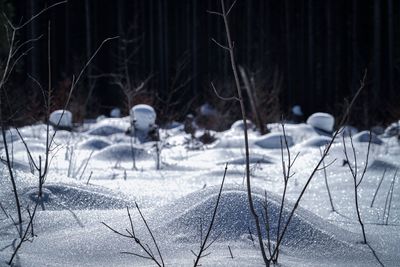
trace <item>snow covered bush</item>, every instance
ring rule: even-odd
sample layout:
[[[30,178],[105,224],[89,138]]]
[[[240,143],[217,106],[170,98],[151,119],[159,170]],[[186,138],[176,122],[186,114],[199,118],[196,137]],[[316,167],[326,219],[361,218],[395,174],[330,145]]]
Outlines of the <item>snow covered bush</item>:
[[[320,130],[324,131],[332,134],[335,121],[334,117],[330,114],[321,112],[319,112],[311,115],[307,120],[307,124],[308,124],[319,130]]]
[[[66,110],[56,110],[51,113],[49,119],[49,123],[55,127],[59,128],[70,129],[72,128],[72,114],[70,111]]]

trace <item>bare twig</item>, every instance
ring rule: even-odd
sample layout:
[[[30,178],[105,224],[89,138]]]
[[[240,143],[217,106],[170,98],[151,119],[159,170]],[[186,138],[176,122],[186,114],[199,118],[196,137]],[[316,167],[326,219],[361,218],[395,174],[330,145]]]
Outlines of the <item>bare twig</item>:
[[[230,97],[222,97],[218,92],[215,87],[213,83],[211,81],[211,85],[213,89],[216,96],[222,100],[227,101],[232,101],[232,100],[236,101],[240,101],[239,98],[235,97],[236,96]]]
[[[373,206],[378,192],[384,179],[387,169],[385,168],[381,178],[376,189],[372,200],[371,203],[370,207],[372,208]]]
[[[160,251],[159,247],[153,234],[150,228],[141,211],[137,203],[135,201],[135,205],[145,225],[149,233],[156,248],[162,264],[163,267],[164,265],[164,263],[163,258]]]
[[[11,265],[20,248],[21,248],[23,243],[30,240],[30,238],[28,235],[30,232],[32,237],[33,235],[34,237],[33,230],[33,222],[36,212],[38,206],[40,202],[39,198],[38,198],[35,205],[32,213],[29,212],[29,216],[30,218],[28,223],[23,233],[21,233],[21,236],[19,241],[16,247],[15,248],[13,253],[8,263],[8,265]]]
[[[322,163],[323,165],[323,170],[325,182],[326,187],[330,203],[331,207],[331,211],[334,212],[335,212],[335,208],[333,202],[332,196],[330,190],[327,175],[327,170],[326,172],[327,166],[326,167],[325,163],[324,159]],[[320,147],[319,149],[321,157],[323,152],[322,151]]]
[[[368,162],[369,158],[372,134],[370,131],[369,135],[369,139],[366,157],[365,164],[360,178],[358,178],[358,168],[356,152],[351,132],[349,136],[353,155],[354,161],[354,167],[352,167],[348,154],[345,140],[343,134],[343,140],[344,152],[346,160],[347,160],[349,169],[353,177],[354,191],[354,198],[355,202],[358,221],[361,227],[362,232],[363,236],[363,243],[367,245],[367,242],[364,224],[361,217],[359,203],[358,192],[358,188],[364,177],[368,166]]]
[[[234,257],[232,251],[229,245],[228,246],[228,250],[229,248],[230,255],[233,260]]]
[[[388,225],[389,217],[390,215],[391,205],[393,194],[396,177],[397,177],[398,169],[396,169],[396,170],[393,177],[387,194],[385,202],[384,212],[383,216],[384,224]],[[387,210],[387,214],[386,212]]]
[[[142,255],[132,252],[122,252],[120,253],[132,255],[153,261],[156,265],[160,267],[164,267],[165,265],[160,251],[156,241],[151,230],[148,225],[137,203],[135,203],[137,209],[150,235],[157,250],[160,260],[157,259],[154,255],[150,248],[147,244],[143,244],[139,238],[136,235],[131,215],[128,206],[127,208],[127,212],[130,223],[131,230],[126,229],[127,234],[118,231],[106,224],[106,223],[102,222],[102,224],[112,231],[114,233],[123,237],[128,238],[134,240],[135,243],[140,246],[140,248],[144,251],[146,255]]]
[[[199,262],[202,257],[204,257],[204,255],[203,255],[208,248],[214,243],[217,238],[213,239],[215,240],[209,243],[211,244],[207,244],[208,239],[211,233],[215,220],[217,213],[218,207],[222,193],[222,191],[226,176],[228,165],[228,163],[226,163],[223,177],[215,206],[211,220],[205,238],[201,242],[200,250],[199,253],[195,254],[196,255],[196,259],[194,265],[194,267],[199,266]]]
[[[89,185],[89,183],[93,173],[93,171],[91,171],[86,183],[86,185]]]

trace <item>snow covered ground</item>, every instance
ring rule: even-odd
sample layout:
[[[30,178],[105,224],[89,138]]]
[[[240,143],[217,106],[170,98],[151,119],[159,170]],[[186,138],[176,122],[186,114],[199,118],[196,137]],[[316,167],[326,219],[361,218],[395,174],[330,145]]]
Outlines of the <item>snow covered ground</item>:
[[[192,266],[195,258],[191,251],[199,252],[200,238],[204,235],[212,216],[226,162],[228,166],[225,184],[210,240],[219,237],[209,249],[210,255],[201,259],[202,266],[262,266],[263,262],[256,242],[251,241],[255,230],[248,206],[244,177],[245,166],[243,138],[240,126],[215,134],[216,142],[191,151],[190,136],[184,133],[182,126],[161,131],[162,146],[161,155],[161,169],[156,169],[155,143],[133,144],[125,132],[129,125],[129,118],[111,118],[90,124],[85,124],[79,132],[58,131],[56,135],[50,169],[44,188],[44,202],[39,206],[34,222],[35,241],[24,243],[14,262],[16,266],[155,266],[154,262],[121,252],[143,253],[137,244],[110,231],[102,222],[121,232],[131,228],[126,209],[129,206],[137,236],[155,251],[149,235],[135,207],[137,201],[157,241],[167,266]],[[284,238],[279,260],[281,266],[380,266],[369,247],[361,243],[362,235],[355,211],[353,180],[345,160],[341,136],[336,141],[325,161],[328,166],[327,177],[336,211],[332,213],[322,169],[317,173],[306,192]],[[385,204],[392,179],[400,161],[400,146],[396,137],[382,136],[373,137],[366,175],[358,190],[362,218],[365,224],[368,243],[385,266],[398,266],[400,259],[400,188],[395,181],[389,216]],[[251,171],[256,209],[261,213],[265,189],[268,197],[268,209],[272,235],[275,240],[283,183],[280,143],[281,129],[279,124],[270,124],[271,134],[263,137],[251,130],[249,134]],[[284,219],[320,157],[320,150],[330,139],[307,124],[287,124],[286,131],[292,156],[300,153],[293,167],[294,176],[290,178],[287,194],[289,203],[284,213]],[[8,136],[22,208],[33,205],[37,188],[37,175],[31,174],[26,149],[14,130]],[[17,233],[12,221],[0,210],[0,266],[6,265],[11,256]],[[20,129],[35,159],[45,152],[45,125],[38,124]],[[9,214],[16,218],[13,194],[5,164],[1,165],[0,203]],[[362,132],[353,139],[360,171],[364,168],[369,138]],[[384,170],[386,174],[378,192],[373,207],[369,207]],[[350,148],[349,138],[345,137],[346,143]]]

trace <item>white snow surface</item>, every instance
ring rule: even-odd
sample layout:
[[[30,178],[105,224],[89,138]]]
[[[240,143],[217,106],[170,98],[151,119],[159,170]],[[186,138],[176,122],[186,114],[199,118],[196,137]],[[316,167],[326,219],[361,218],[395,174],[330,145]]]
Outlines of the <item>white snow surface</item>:
[[[115,234],[102,223],[124,233],[131,227],[126,208],[130,208],[135,234],[156,253],[150,236],[135,206],[136,201],[153,233],[167,266],[193,266],[194,256],[191,251],[198,253],[200,238],[204,237],[212,216],[226,164],[228,162],[225,184],[209,241],[216,240],[207,251],[212,253],[200,260],[201,266],[264,266],[257,244],[253,219],[249,209],[246,184],[244,180],[245,166],[244,142],[240,124],[227,131],[215,133],[217,141],[213,144],[192,150],[185,145],[190,138],[181,127],[160,130],[161,141],[136,144],[124,132],[129,126],[129,117],[104,119],[95,123],[84,125],[85,132],[58,131],[51,152],[51,165],[43,190],[43,197],[35,216],[33,242],[24,242],[14,262],[15,266],[155,266],[153,261],[120,252],[130,252],[144,255],[142,250],[132,241]],[[342,137],[337,137],[325,161],[327,179],[336,211],[332,211],[326,188],[324,171],[320,168],[311,181],[283,239],[279,259],[280,266],[380,266],[369,247],[361,243],[362,235],[355,210],[353,179],[347,165],[343,165],[344,159]],[[390,193],[392,180],[400,163],[400,147],[397,137],[375,136],[383,143],[371,142],[367,172],[358,189],[359,203],[368,243],[385,266],[397,266],[400,261],[400,193],[398,179],[394,183],[390,214],[384,207]],[[269,226],[273,244],[275,243],[283,190],[282,151],[286,165],[289,161],[285,149],[281,150],[282,127],[278,124],[271,124],[267,127],[273,132],[262,137],[255,131],[249,130],[250,162],[254,205],[262,221],[266,194]],[[331,138],[319,135],[309,124],[289,124],[284,127],[292,160],[296,158],[288,184],[282,218],[286,221],[297,198],[320,158],[320,152]],[[7,133],[8,147],[13,156],[13,168],[22,207],[34,207],[37,191],[37,172],[32,174],[25,146],[13,129]],[[0,209],[0,266],[5,266],[11,255],[18,235],[11,219]],[[44,155],[46,142],[45,124],[24,127],[19,130],[30,150],[35,164]],[[16,220],[15,203],[6,164],[2,160],[0,186],[0,205]],[[353,136],[359,173],[365,167],[368,144],[364,141],[365,133],[361,132],[359,137]],[[156,168],[156,144],[160,149],[161,169]],[[385,175],[371,208],[371,203],[384,171]],[[345,134],[346,147],[351,148],[350,138]],[[262,230],[264,241],[268,239],[263,222]],[[350,164],[356,163],[353,154],[349,152]],[[5,159],[4,148],[0,158]],[[24,219],[29,217],[24,210]]]

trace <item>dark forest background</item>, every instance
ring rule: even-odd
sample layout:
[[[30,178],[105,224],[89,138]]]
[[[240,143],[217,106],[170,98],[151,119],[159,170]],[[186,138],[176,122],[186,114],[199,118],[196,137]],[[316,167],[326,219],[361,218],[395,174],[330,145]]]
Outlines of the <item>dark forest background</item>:
[[[229,120],[239,115],[237,105],[233,103],[221,103],[212,90],[209,82],[214,82],[221,95],[229,96],[234,92],[230,66],[226,52],[215,44],[211,37],[224,44],[225,36],[222,20],[216,16],[210,15],[207,10],[219,11],[218,0],[69,0],[66,4],[53,8],[20,32],[19,38],[23,41],[43,35],[19,66],[9,86],[12,90],[10,97],[18,115],[15,120],[25,123],[43,118],[41,93],[27,76],[27,72],[46,86],[48,78],[47,49],[48,37],[47,31],[50,20],[51,62],[52,78],[54,90],[54,109],[60,108],[65,100],[72,75],[77,73],[91,55],[105,38],[116,36],[121,38],[107,43],[85,73],[85,78],[74,95],[71,107],[75,117],[79,119],[105,114],[113,107],[120,107],[125,113],[129,105],[147,102],[155,107],[161,120],[182,120],[185,114],[198,112],[198,107],[205,102],[212,104]],[[239,0],[229,16],[238,64],[246,69],[254,88],[265,121],[278,120],[281,114],[288,115],[293,105],[301,105],[306,117],[313,112],[323,111],[339,116],[343,110],[347,100],[358,89],[363,73],[367,70],[366,87],[352,114],[352,123],[359,126],[369,126],[388,123],[400,117],[400,0],[281,0]],[[1,7],[15,23],[25,20],[56,1],[48,0],[22,0],[14,1],[0,0]],[[6,51],[5,33],[1,32],[1,59]],[[121,87],[130,87],[133,98],[128,100]],[[137,94],[132,91],[142,85],[143,89]]]

